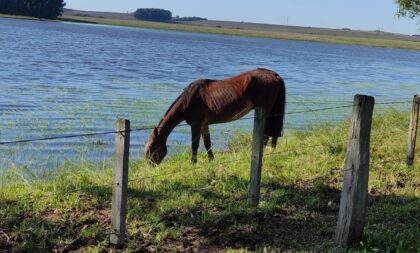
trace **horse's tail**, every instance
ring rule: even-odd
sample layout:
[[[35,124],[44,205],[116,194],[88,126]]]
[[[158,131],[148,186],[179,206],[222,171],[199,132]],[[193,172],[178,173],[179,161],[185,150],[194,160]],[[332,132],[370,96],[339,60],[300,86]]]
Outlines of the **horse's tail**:
[[[282,136],[283,129],[283,125],[285,112],[286,94],[285,84],[282,78],[279,78],[280,88],[273,106],[271,110],[267,115],[265,131],[265,137],[267,141],[269,136],[272,138],[272,146],[275,147],[277,143],[277,138]]]

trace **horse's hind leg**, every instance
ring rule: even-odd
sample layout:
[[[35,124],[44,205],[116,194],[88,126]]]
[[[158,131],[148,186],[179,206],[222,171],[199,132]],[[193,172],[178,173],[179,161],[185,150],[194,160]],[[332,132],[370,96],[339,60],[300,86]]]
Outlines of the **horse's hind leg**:
[[[200,138],[200,126],[195,125],[191,125],[192,146],[192,163],[196,163],[197,161],[197,155],[199,146]]]
[[[272,137],[272,141],[271,145],[273,149],[275,149],[277,145],[277,143],[278,137]]]
[[[269,136],[268,135],[264,135],[263,144],[265,146],[267,146],[269,140]]]
[[[206,147],[208,157],[210,161],[214,159],[214,154],[213,156],[211,141],[209,129],[208,125],[201,129],[201,133],[203,138],[205,149]]]

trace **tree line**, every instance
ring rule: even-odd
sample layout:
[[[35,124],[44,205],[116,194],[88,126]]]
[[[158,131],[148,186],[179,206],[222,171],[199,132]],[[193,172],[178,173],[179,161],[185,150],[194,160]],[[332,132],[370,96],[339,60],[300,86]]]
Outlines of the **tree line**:
[[[148,21],[168,22],[172,21],[172,13],[168,10],[161,9],[155,8],[140,8],[135,11],[134,16],[136,19]]]
[[[64,0],[0,0],[0,13],[4,14],[15,15],[27,16],[45,19],[56,19],[57,17],[62,15],[63,9],[65,5]]]
[[[208,20],[207,19],[193,16],[194,17],[178,17],[180,16],[172,17],[171,11],[163,9],[155,8],[139,8],[141,9],[137,9],[134,13],[134,17],[137,19],[146,21],[167,22],[188,21]]]

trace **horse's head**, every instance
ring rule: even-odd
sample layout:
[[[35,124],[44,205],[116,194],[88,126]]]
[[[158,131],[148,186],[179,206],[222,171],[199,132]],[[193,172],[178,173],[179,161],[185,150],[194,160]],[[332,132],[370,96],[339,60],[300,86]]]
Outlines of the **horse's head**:
[[[145,145],[145,156],[149,163],[157,165],[158,164],[162,161],[167,153],[166,140],[160,135],[157,127],[155,127],[149,136],[149,137]]]

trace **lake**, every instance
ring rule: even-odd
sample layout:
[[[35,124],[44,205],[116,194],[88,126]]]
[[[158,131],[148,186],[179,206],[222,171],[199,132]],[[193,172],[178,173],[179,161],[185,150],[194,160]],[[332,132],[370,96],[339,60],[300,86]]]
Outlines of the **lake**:
[[[285,79],[287,90],[287,102],[286,131],[328,121],[335,122],[349,117],[351,108],[339,108],[330,110],[304,113],[292,113],[316,109],[351,105],[355,93],[374,95],[377,103],[408,101],[404,104],[376,105],[377,110],[392,106],[407,111],[413,95],[420,93],[420,52],[416,51],[281,40],[250,38],[85,24],[4,19],[0,19],[0,141],[6,141],[113,130],[117,118],[130,118],[132,128],[150,127],[157,123],[170,104],[191,81],[201,78],[222,79],[258,67],[265,67],[276,71]],[[78,158],[100,160],[112,159],[113,135],[64,139],[13,145],[0,145],[0,169],[24,164],[31,168],[57,167],[64,159]],[[234,131],[252,131],[252,118],[227,124],[210,126],[215,147],[224,149]],[[184,152],[189,149],[189,127],[178,127],[170,137],[169,142],[172,152]],[[131,152],[134,158],[139,157],[149,132],[145,131],[132,132]]]

